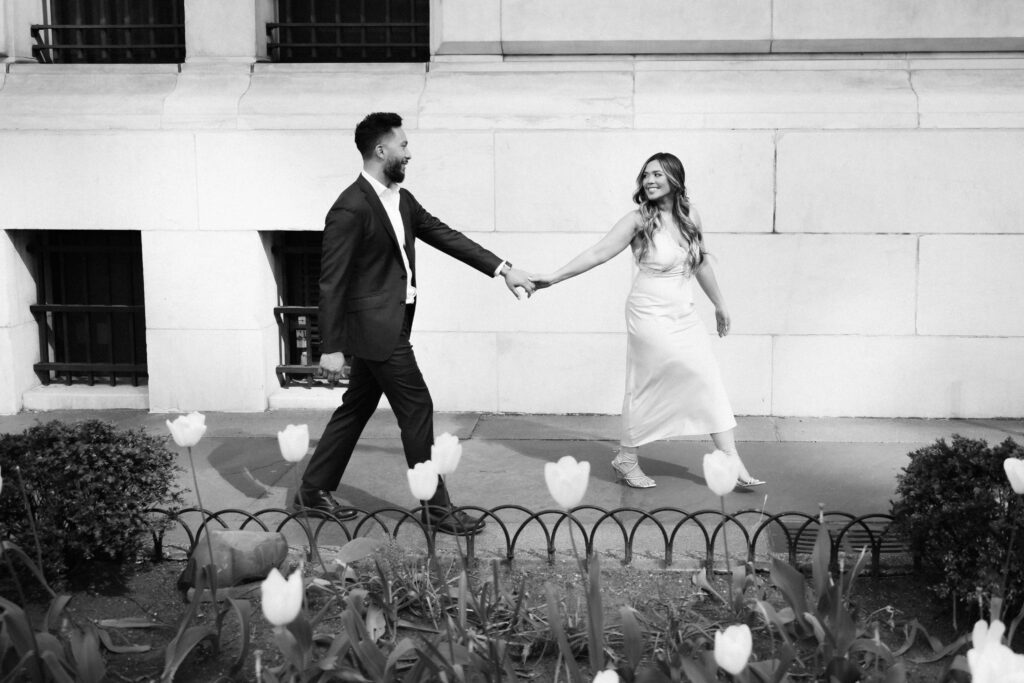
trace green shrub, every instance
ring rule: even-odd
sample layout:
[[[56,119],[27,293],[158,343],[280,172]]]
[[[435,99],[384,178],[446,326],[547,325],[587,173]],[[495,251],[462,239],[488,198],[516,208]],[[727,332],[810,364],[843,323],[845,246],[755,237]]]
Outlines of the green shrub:
[[[1024,500],[1011,490],[1002,463],[1008,457],[1024,458],[1024,449],[1009,438],[996,447],[988,447],[987,442],[954,435],[949,445],[944,439],[910,454],[911,462],[897,478],[897,500],[893,502],[892,511],[897,526],[908,538],[913,551],[919,555],[931,587],[940,596],[968,600],[980,589],[988,596],[1003,595],[1010,603],[1019,603],[1024,596],[1024,530],[1010,545],[1013,527],[1024,528]]]
[[[118,430],[112,425],[96,419],[73,424],[54,421],[32,427],[20,434],[0,435],[0,461],[4,482],[0,505],[0,534],[22,547],[33,558],[38,552],[14,468],[19,466],[31,507],[42,556],[43,569],[49,579],[60,584],[69,572],[94,559],[124,563],[134,559],[153,521],[145,511],[152,506],[181,506],[181,492],[175,484],[175,473],[180,470],[173,455],[165,446],[166,437],[153,437],[140,430]]]

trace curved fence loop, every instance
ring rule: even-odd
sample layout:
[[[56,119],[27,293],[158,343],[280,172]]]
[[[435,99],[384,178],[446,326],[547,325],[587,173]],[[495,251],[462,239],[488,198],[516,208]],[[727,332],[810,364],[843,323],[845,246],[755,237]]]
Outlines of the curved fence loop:
[[[548,548],[548,555],[552,562],[555,555],[554,541],[557,536],[557,532],[563,521],[568,520],[579,528],[584,540],[584,558],[589,559],[592,553],[592,535],[588,535],[586,529],[580,521],[575,517],[573,513],[584,508],[578,507],[568,511],[551,509],[543,511],[539,514],[551,513],[560,515],[553,527]],[[570,525],[568,534],[572,533]],[[570,537],[570,545],[573,539]]]
[[[541,536],[534,543],[545,550],[549,564],[554,564],[558,550],[568,551],[572,544],[565,533],[559,541],[559,531],[565,523],[569,534],[581,533],[583,557],[587,561],[598,549],[598,532],[610,524],[618,531],[601,535],[600,551],[613,552],[620,543],[624,565],[633,561],[642,532],[645,544],[661,545],[663,566],[671,566],[679,540],[686,529],[688,545],[698,548],[700,565],[712,570],[720,537],[738,532],[742,539],[735,556],[745,553],[746,562],[753,563],[782,555],[795,566],[800,556],[811,555],[821,527],[828,533],[831,571],[838,572],[845,566],[846,549],[867,548],[871,555],[871,576],[880,576],[882,555],[910,556],[909,548],[894,527],[891,515],[879,513],[857,515],[841,511],[810,513],[795,511],[771,513],[749,508],[731,513],[707,508],[693,512],[669,506],[646,510],[634,507],[604,508],[594,505],[580,505],[568,511],[552,508],[534,511],[520,505],[508,504],[490,508],[470,506],[452,508],[446,515],[464,511],[479,515],[487,524],[484,536],[461,535],[453,542],[468,563],[475,563],[479,538],[486,538],[488,546],[504,547],[504,560],[514,562],[516,550],[530,531]],[[420,508],[389,507],[370,511],[355,507],[356,519],[343,521],[330,514],[311,519],[294,510],[271,508],[255,511],[232,509],[213,511],[192,507],[173,510],[151,507],[148,525],[153,544],[153,560],[164,559],[169,536],[183,535],[178,544],[191,553],[208,525],[244,530],[250,528],[281,533],[299,527],[311,552],[340,538],[344,544],[356,537],[379,534],[396,540],[404,528],[411,525],[426,545],[427,552],[436,552],[440,530],[427,524]],[[198,525],[189,522],[189,516],[199,515]]]

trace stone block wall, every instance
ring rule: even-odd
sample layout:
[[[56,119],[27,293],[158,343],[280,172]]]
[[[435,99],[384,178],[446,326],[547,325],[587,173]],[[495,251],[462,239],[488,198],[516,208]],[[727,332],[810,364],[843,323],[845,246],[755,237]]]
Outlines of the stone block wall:
[[[351,129],[370,110],[395,110],[405,117],[412,158],[405,185],[430,211],[517,265],[535,271],[551,270],[593,242],[629,209],[639,165],[654,151],[674,151],[686,164],[690,193],[703,218],[715,267],[733,317],[733,335],[714,343],[736,412],[744,415],[980,417],[1024,415],[1024,165],[1024,59],[1019,50],[1024,14],[1011,2],[936,2],[899,24],[891,16],[908,3],[847,2],[565,2],[564,14],[534,0],[443,0],[431,6],[435,59],[429,65],[275,64],[239,59],[239,42],[218,61],[214,42],[197,39],[202,58],[180,65],[48,66],[11,61],[0,75],[0,413],[69,400],[61,388],[39,388],[30,367],[38,355],[37,331],[28,310],[35,288],[17,237],[35,229],[136,229],[142,231],[150,382],[144,398],[153,412],[337,405],[338,391],[279,388],[272,370],[278,358],[274,269],[268,233],[281,230],[320,230],[327,207],[361,168]],[[501,285],[421,244],[418,261],[420,293],[414,344],[439,410],[618,413],[626,361],[623,306],[634,270],[626,253],[578,278],[519,302]],[[642,18],[637,4],[674,17],[688,32]],[[905,53],[835,54],[874,41]],[[941,53],[915,53],[916,40],[943,46]],[[639,41],[651,45],[645,55],[621,54]],[[582,3],[594,10],[586,22],[570,9]],[[243,2],[231,4],[244,26],[251,33]],[[713,312],[703,299],[700,314],[713,330]],[[724,43],[742,54],[716,55]]]

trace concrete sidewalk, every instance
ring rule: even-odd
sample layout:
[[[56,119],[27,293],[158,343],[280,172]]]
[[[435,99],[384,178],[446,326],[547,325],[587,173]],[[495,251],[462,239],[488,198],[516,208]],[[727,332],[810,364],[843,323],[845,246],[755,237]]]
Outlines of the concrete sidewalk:
[[[642,465],[658,484],[654,489],[633,489],[616,482],[608,462],[615,452],[619,420],[617,416],[442,413],[435,416],[435,433],[451,432],[465,442],[462,462],[448,483],[457,505],[487,508],[515,504],[536,511],[555,507],[544,484],[543,464],[568,454],[591,463],[592,475],[584,503],[608,509],[624,507],[648,511],[667,506],[690,511],[719,508],[719,500],[704,486],[701,459],[712,447],[709,439],[690,438],[656,443],[641,449]],[[740,417],[737,432],[740,451],[749,470],[769,483],[749,493],[734,493],[727,497],[728,512],[754,508],[770,514],[788,511],[816,514],[820,506],[857,515],[888,512],[899,472],[909,461],[907,453],[954,434],[985,439],[992,445],[1010,437],[1024,444],[1024,420],[823,419]],[[207,434],[193,451],[205,508],[212,510],[237,509],[249,512],[287,507],[295,490],[297,474],[279,455],[275,433],[289,424],[308,424],[315,444],[329,415],[324,411],[302,410],[253,414],[207,413]],[[367,426],[337,495],[343,500],[365,510],[412,507],[417,504],[409,492],[398,426],[390,411],[379,411]],[[143,428],[154,434],[169,434],[164,421],[173,416],[134,411],[67,411],[0,416],[0,432],[18,432],[40,421],[100,418],[127,428]],[[477,548],[502,554],[506,541],[493,523],[475,540]],[[516,551],[544,552],[545,538],[540,532],[523,535]],[[665,543],[654,537],[647,546],[638,538],[638,553],[660,558]],[[622,547],[621,538],[608,540],[609,551]],[[191,473],[185,472],[181,484],[191,490]],[[188,460],[183,452],[180,461],[187,470]]]

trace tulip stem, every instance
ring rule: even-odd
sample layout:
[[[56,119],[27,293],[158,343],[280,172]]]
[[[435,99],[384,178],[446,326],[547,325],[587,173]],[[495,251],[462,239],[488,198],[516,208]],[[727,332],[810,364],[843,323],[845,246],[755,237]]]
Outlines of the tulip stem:
[[[39,563],[39,571],[43,572],[42,552],[30,504],[19,464],[15,469],[26,512],[35,544]],[[42,652],[39,646],[36,632],[28,620],[28,616],[26,611],[25,617],[31,637],[35,654],[34,660],[39,680],[45,680],[41,656]],[[27,610],[28,604],[20,582],[17,576],[13,562],[9,554],[0,541],[0,549],[7,561],[22,601],[22,606]],[[42,584],[52,597],[56,599],[56,594],[44,580]]]
[[[1012,551],[1014,544],[1017,531],[1017,525],[1013,525],[1011,529],[1011,535],[1008,547],[1002,575],[1002,584],[1001,588],[1002,596],[1005,597],[1006,593],[1006,586],[1008,579],[1008,575],[1010,563],[1012,556]],[[1010,510],[1013,504],[1013,500],[1017,496],[1013,496],[1008,502],[1005,515],[1007,519],[1010,519]],[[990,619],[998,618],[999,615],[990,615]]]
[[[328,572],[322,557],[314,543],[313,538],[312,530],[308,520],[303,512],[299,517],[299,522],[306,534],[309,545],[309,550],[306,557],[311,560],[315,556],[319,563],[325,579]],[[302,488],[298,473],[297,468],[293,466],[292,470],[296,481],[296,494],[299,500],[300,506],[305,509],[304,499],[302,493]]]
[[[38,565],[41,572],[44,568],[42,551],[34,518],[21,471],[20,465],[16,465],[14,469],[18,478],[19,488],[21,492],[24,506],[32,534],[36,550]]]
[[[187,450],[195,488],[195,492],[201,515],[203,519],[204,534],[206,539],[209,556],[210,576],[209,574],[211,596],[215,595],[215,591],[217,578],[217,572],[212,543],[210,535],[209,521],[206,517],[206,511],[202,503],[196,470],[194,463],[192,451],[192,447],[188,445]],[[197,580],[195,590],[201,590]]]
[[[723,532],[722,537],[726,563],[726,578],[728,590],[730,610],[733,606],[733,592],[731,568],[731,563],[727,539],[727,528],[725,522],[728,521],[725,510],[725,497],[720,495],[720,503],[723,516]]]
[[[455,660],[453,639],[447,611],[451,598],[450,588],[442,573],[440,565],[437,558],[431,531],[430,510],[429,501],[422,501],[425,513],[424,518],[427,530],[428,548],[428,566],[435,572],[437,582],[444,586],[444,596],[448,601],[438,601],[441,606],[440,617],[443,621],[447,638],[451,665],[454,666]]]

